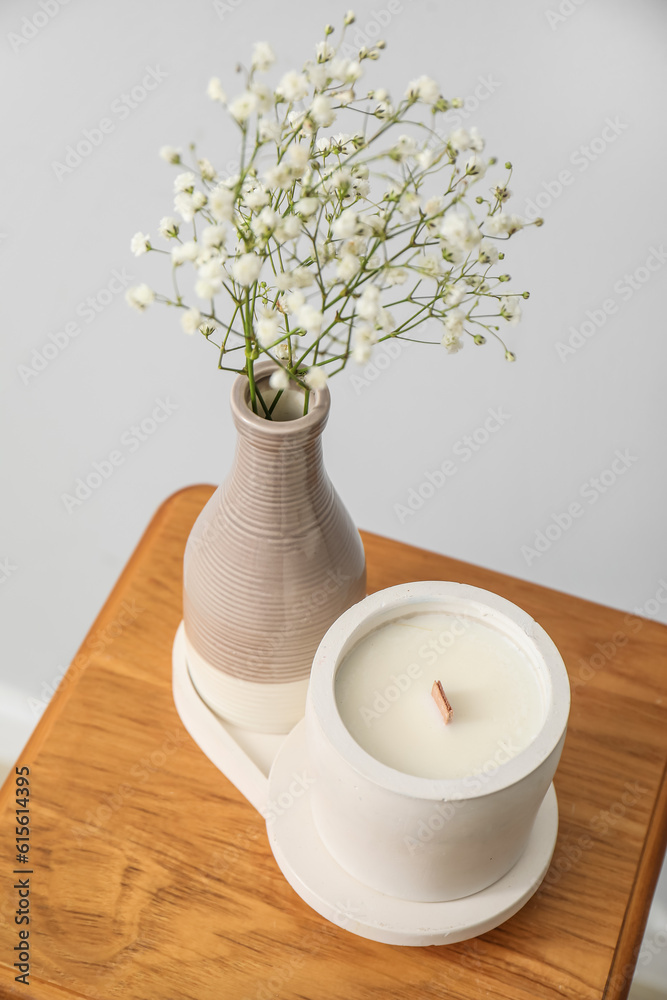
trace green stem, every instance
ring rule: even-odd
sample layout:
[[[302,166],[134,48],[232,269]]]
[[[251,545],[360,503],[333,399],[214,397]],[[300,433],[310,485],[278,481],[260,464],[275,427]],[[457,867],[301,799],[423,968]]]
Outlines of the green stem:
[[[268,412],[268,416],[270,417],[282,395],[284,390],[280,389],[276,394],[269,408]]]
[[[267,406],[258,387],[255,385],[257,397],[264,412],[266,419],[271,419],[270,412],[271,412]]]
[[[249,384],[250,398],[252,409],[254,413],[258,414],[257,403],[257,390],[254,375],[254,364],[252,340],[251,334],[252,328],[252,320],[250,304],[250,292],[249,287],[246,287],[245,296],[245,310],[242,309],[242,315],[244,331],[246,364]]]
[[[256,414],[258,413],[257,404],[257,391],[254,376],[254,371],[253,367],[254,363],[252,357],[246,353],[247,369],[251,404],[253,412]]]

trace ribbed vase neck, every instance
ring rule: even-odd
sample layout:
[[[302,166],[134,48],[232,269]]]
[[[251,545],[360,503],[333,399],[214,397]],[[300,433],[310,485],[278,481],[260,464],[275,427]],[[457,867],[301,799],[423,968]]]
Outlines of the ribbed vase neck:
[[[311,447],[319,442],[327,420],[329,407],[327,402],[326,412],[311,414],[288,421],[275,422],[259,416],[250,411],[240,415],[232,408],[234,422],[238,435],[239,444],[257,451],[270,451],[275,452],[288,451],[292,452]],[[313,415],[318,419],[310,419]]]
[[[245,493],[252,491],[256,497],[260,490],[271,496],[288,494],[294,491],[309,492],[324,475],[321,428],[311,428],[308,432],[282,435],[263,435],[259,433],[248,433],[246,428],[239,428],[235,458],[230,477],[231,482]]]
[[[274,508],[274,516],[288,517],[292,522],[298,515],[305,516],[307,511],[330,503],[331,487],[323,465],[322,434],[330,410],[330,396],[326,388],[310,395],[308,414],[289,420],[269,420],[253,412],[250,405],[250,394],[247,378],[238,377],[232,388],[231,399],[232,414],[238,435],[235,461],[224,488],[235,493],[246,509],[261,510],[264,516],[269,516],[270,509]],[[262,362],[254,367],[257,386],[268,396],[268,380],[275,367],[271,362]]]

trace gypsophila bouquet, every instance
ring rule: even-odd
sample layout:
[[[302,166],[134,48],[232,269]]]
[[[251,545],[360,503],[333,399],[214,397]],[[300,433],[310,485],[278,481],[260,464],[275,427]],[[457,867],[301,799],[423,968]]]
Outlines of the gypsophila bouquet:
[[[271,47],[263,42],[255,44],[243,92],[229,101],[217,77],[210,80],[207,96],[224,108],[240,131],[240,157],[233,176],[223,176],[191,146],[192,164],[175,178],[174,216],[162,218],[158,232],[172,250],[157,248],[148,234],[136,233],[130,246],[136,257],[150,250],[170,256],[174,294],[161,296],[144,283],[128,290],[127,301],[141,312],[155,300],[179,308],[185,333],[201,333],[218,351],[218,367],[247,375],[253,411],[270,418],[274,403],[268,407],[255,385],[253,363],[264,354],[276,364],[270,386],[279,393],[295,383],[305,391],[304,413],[309,395],[351,360],[364,365],[375,344],[392,337],[440,345],[451,355],[462,348],[465,336],[480,346],[489,334],[500,341],[509,361],[515,357],[499,336],[500,320],[513,326],[521,317],[520,299],[528,294],[505,291],[509,275],[495,272],[504,255],[499,247],[527,223],[504,210],[512,168],[485,193],[470,197],[496,159],[484,157],[484,141],[475,128],[446,131],[446,112],[462,102],[444,99],[436,82],[424,75],[410,83],[398,101],[382,88],[357,96],[365,64],[378,59],[384,43],[345,56],[344,31],[355,19],[349,11],[336,47],[331,26],[301,71],[288,71],[272,90],[263,78],[275,60]],[[165,146],[159,153],[168,163],[186,167],[180,150]],[[189,304],[182,289],[186,266],[197,305]],[[353,123],[350,131],[331,133],[336,120]]]

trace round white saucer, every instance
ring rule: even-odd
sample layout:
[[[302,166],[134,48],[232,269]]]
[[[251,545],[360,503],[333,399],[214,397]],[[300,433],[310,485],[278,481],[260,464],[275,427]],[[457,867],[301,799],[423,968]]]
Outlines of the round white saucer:
[[[502,879],[479,893],[453,901],[430,903],[407,901],[388,896],[364,885],[345,872],[326,850],[315,828],[309,801],[309,787],[314,781],[307,756],[303,719],[290,733],[276,756],[269,777],[267,831],[274,856],[287,881],[307,904],[331,922],[362,937],[388,944],[415,946],[452,944],[478,936],[494,928],[516,913],[536,891],[545,876],[554,850],[558,827],[558,809],[555,791],[552,784],[539,810],[526,850],[518,862]]]

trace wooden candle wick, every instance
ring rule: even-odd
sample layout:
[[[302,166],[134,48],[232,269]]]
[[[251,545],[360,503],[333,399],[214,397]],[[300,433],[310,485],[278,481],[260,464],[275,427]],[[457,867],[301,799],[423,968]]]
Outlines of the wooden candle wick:
[[[449,724],[452,720],[453,716],[453,709],[446,696],[440,680],[434,681],[431,694],[444,720],[445,724]]]

